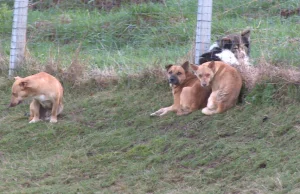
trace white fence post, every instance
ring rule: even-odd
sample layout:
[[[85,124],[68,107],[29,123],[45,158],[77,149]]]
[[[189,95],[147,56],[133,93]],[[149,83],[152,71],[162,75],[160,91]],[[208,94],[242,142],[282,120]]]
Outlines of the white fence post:
[[[199,64],[199,59],[201,55],[209,49],[211,36],[211,31],[212,11],[212,1],[214,0],[198,0],[198,4],[197,21],[196,35],[195,54],[195,64]]]
[[[13,21],[12,32],[11,42],[10,57],[9,73],[9,77],[12,77],[14,74],[14,72],[18,66],[20,62],[24,60],[26,41],[27,20],[28,10],[28,0],[15,0],[14,5]]]

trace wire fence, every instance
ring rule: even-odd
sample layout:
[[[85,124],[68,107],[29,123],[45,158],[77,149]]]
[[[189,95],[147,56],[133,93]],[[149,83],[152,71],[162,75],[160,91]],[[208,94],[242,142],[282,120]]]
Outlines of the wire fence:
[[[200,56],[208,50],[210,45],[211,33],[212,12],[212,0],[205,0],[207,1],[198,0],[197,18],[196,31],[195,50],[195,64],[198,64]]]
[[[25,57],[26,37],[27,26],[28,6],[28,0],[15,0],[14,7],[13,21],[12,30],[11,40],[10,59],[9,72],[9,76],[13,76],[14,72],[18,65],[19,64],[23,61]]]
[[[61,60],[60,64],[70,64],[74,56],[75,50],[80,46],[79,57],[87,61],[90,66],[102,67],[113,66],[123,70],[124,68],[137,69],[146,64],[175,62],[193,50],[196,41],[197,15],[197,0],[191,0],[151,0],[129,0],[125,1],[115,0],[97,0],[92,1],[78,0],[71,1],[63,0],[29,0],[28,7],[28,15],[26,49],[29,54],[43,65],[51,60]],[[240,32],[247,28],[251,29],[251,59],[254,65],[261,60],[265,60],[275,65],[282,64],[298,65],[300,49],[300,37],[299,33],[300,27],[300,4],[298,0],[214,0],[212,10],[211,43],[225,34]],[[1,37],[0,56],[9,56],[11,46],[13,6],[14,2],[10,0],[0,0],[0,31]],[[194,61],[194,54],[194,50],[190,61]],[[133,66],[129,68],[129,64]]]

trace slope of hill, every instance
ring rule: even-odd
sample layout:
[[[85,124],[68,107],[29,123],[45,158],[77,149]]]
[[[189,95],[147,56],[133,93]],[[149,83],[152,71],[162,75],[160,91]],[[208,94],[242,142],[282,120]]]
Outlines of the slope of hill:
[[[121,86],[101,91],[73,91],[67,88],[65,100],[65,111],[57,124],[42,122],[35,124],[28,124],[28,119],[24,115],[28,110],[28,104],[25,103],[7,111],[2,111],[0,123],[0,158],[1,164],[0,189],[2,193],[141,193],[299,193],[299,140],[300,136],[299,113],[299,103],[287,104],[278,103],[253,105],[248,101],[223,114],[212,116],[203,116],[199,111],[184,117],[177,117],[174,113],[161,118],[150,118],[149,114],[162,106],[170,105],[172,98],[168,87],[161,83],[155,86],[154,79],[146,82],[141,86],[134,82],[129,82]],[[10,97],[8,85],[1,87],[2,102],[9,102]]]
[[[31,72],[41,69],[46,65],[55,64],[64,69],[74,60],[75,50],[81,45],[77,63],[89,70],[95,68],[114,67],[116,72],[113,76],[121,77],[117,83],[102,85],[90,83],[77,85],[64,80],[65,94],[65,109],[57,124],[45,122],[29,124],[26,116],[29,106],[27,101],[12,109],[6,109],[10,99],[12,81],[5,78],[7,71],[1,71],[0,84],[0,95],[2,99],[0,106],[0,193],[179,193],[227,194],[248,193],[284,193],[295,194],[300,193],[300,172],[299,137],[300,139],[299,89],[297,84],[268,82],[259,84],[246,96],[245,101],[223,114],[205,117],[199,110],[187,116],[180,117],[170,114],[160,118],[153,118],[148,115],[160,107],[172,104],[172,95],[167,83],[161,76],[161,70],[165,63],[180,61],[187,58],[188,53],[192,47],[194,37],[196,5],[195,1],[182,1],[174,0],[166,2],[165,6],[154,4],[144,4],[137,6],[125,6],[108,13],[78,9],[74,10],[64,10],[54,9],[30,12],[28,49],[30,56],[28,63]],[[245,1],[226,0],[214,2],[213,40],[218,35],[243,29],[245,25],[253,27],[251,56],[258,62],[263,60],[276,65],[284,64],[297,65],[299,57],[299,45],[297,41],[299,25],[292,25],[300,19],[296,15],[286,19],[280,18],[279,7],[286,8],[296,5],[295,1]],[[4,33],[0,58],[1,70],[7,65],[9,34]],[[51,21],[39,29],[34,25],[36,21]],[[70,23],[60,23],[63,15],[70,19]],[[20,74],[29,75],[28,68]],[[129,30],[130,25],[140,26]],[[53,38],[51,33],[53,28],[56,34]],[[151,65],[150,72],[144,71]]]

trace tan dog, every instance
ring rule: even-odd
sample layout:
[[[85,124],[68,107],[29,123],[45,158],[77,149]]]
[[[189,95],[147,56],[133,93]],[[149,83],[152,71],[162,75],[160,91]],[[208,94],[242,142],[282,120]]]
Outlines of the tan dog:
[[[220,61],[212,62],[207,62],[199,66],[191,65],[192,69],[194,70],[196,75],[199,79],[202,86],[205,87],[212,87],[212,92],[208,100],[207,108],[206,106],[201,112],[207,115],[210,115],[223,112],[229,109],[235,105],[238,99],[242,85],[242,78],[239,72],[233,67]]]
[[[57,115],[61,113],[63,109],[63,101],[62,103],[63,95],[63,88],[60,82],[56,78],[51,75],[44,72],[42,72],[23,78],[19,77],[15,77],[15,81],[12,87],[12,94],[11,101],[9,107],[13,107],[21,103],[25,98],[32,97],[33,99],[30,105],[30,123],[34,123],[39,121],[41,117],[39,116],[43,116],[47,117],[51,116],[50,121],[52,123],[57,123]],[[47,114],[51,111],[51,115]]]
[[[189,71],[189,63],[188,61],[181,65],[182,66],[176,65],[167,65],[166,68],[168,75],[168,80],[172,88],[173,98],[173,105],[168,107],[162,108],[155,112],[150,115],[153,116],[162,116],[166,114],[171,111],[175,112],[179,115],[183,115],[188,114],[192,112],[201,108],[205,107],[207,103],[207,100],[211,91],[209,88],[202,88],[197,78],[193,73]]]

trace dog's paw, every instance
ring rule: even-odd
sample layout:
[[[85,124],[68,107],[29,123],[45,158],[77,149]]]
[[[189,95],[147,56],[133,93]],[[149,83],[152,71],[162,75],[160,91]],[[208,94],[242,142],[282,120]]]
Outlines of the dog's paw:
[[[202,110],[202,113],[206,115],[210,115],[214,114],[214,112],[210,110],[210,109],[206,107],[207,108],[203,108]]]
[[[153,116],[158,116],[160,115],[156,112],[152,113],[149,115],[155,117]]]
[[[40,119],[33,119],[28,123],[35,123],[40,121]]]
[[[155,112],[150,114],[150,116],[160,116],[164,113],[164,109],[159,109],[159,110]]]
[[[149,115],[152,116],[159,116],[159,117],[164,115],[171,111],[172,111],[172,107],[165,107],[167,108],[162,108],[155,112]]]
[[[51,118],[50,121],[50,123],[57,123],[57,119],[55,119]]]
[[[168,111],[164,111],[160,110],[155,112],[149,115],[151,116],[155,116],[160,117],[166,114],[167,112]]]

